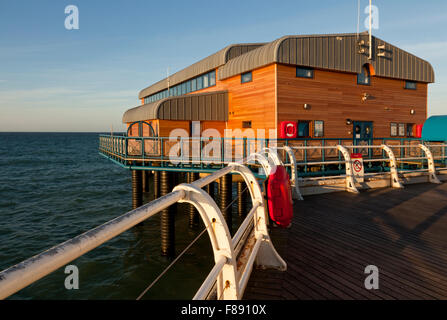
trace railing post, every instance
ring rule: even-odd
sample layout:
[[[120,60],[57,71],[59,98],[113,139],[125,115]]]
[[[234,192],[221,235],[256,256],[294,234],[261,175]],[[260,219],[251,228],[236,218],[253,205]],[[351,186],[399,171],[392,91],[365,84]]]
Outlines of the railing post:
[[[390,166],[391,182],[391,186],[394,188],[403,188],[403,186],[400,182],[399,180],[397,168],[397,164],[394,153],[390,147],[384,144],[380,147],[387,153],[389,159]]]
[[[239,285],[236,278],[237,271],[236,262],[231,236],[227,225],[221,212],[212,198],[203,190],[192,185],[182,184],[175,187],[173,191],[181,190],[185,192],[185,197],[178,202],[185,202],[194,205],[201,217],[207,229],[213,249],[215,263],[220,262],[222,255],[227,259],[217,279],[217,299],[232,300],[236,300],[241,298],[239,289]]]
[[[344,157],[345,161],[346,182],[346,190],[353,193],[359,193],[355,185],[352,167],[352,163],[350,155],[347,149],[341,145],[337,145],[337,149],[341,152]]]
[[[291,166],[291,183],[293,190],[292,194],[294,199],[300,200],[304,200],[300,192],[299,187],[299,182],[297,164],[296,158],[295,158],[293,150],[288,146],[283,146],[284,149],[288,155],[290,160]]]
[[[433,155],[428,147],[422,144],[419,144],[419,147],[424,151],[428,161],[428,168],[429,178],[429,182],[437,184],[441,184],[441,181],[437,178],[436,173],[436,169],[435,167]]]
[[[270,268],[284,271],[288,268],[286,263],[277,252],[274,247],[269,236],[267,227],[268,218],[266,214],[266,207],[260,186],[251,170],[241,163],[232,163],[232,172],[241,174],[249,190],[253,205],[258,207],[253,217],[255,235],[254,233],[255,239],[262,239],[256,257],[256,265],[262,268]],[[248,281],[251,269],[245,270],[239,282],[239,287],[242,296]],[[258,159],[264,158],[264,163],[268,162],[263,155],[254,156]],[[269,171],[266,167],[264,170]]]

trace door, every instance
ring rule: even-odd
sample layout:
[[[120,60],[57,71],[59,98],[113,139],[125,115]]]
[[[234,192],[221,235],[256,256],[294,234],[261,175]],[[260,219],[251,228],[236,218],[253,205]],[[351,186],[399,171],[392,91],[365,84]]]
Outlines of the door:
[[[353,144],[356,145],[367,145],[372,144],[373,134],[373,122],[369,121],[354,121],[353,124]],[[361,153],[364,155],[368,155],[370,150],[371,149],[355,149],[354,152],[357,153]]]
[[[358,142],[365,141],[369,143],[370,142],[369,140],[373,138],[373,122],[367,121],[354,121],[353,124],[353,136],[354,142]]]

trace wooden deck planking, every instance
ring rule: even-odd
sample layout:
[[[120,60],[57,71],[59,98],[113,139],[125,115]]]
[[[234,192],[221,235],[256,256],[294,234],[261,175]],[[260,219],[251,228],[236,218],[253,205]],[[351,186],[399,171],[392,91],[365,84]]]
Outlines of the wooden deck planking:
[[[307,196],[304,201],[295,201],[293,225],[290,229],[272,228],[271,234],[278,251],[288,264],[288,270],[284,272],[269,270],[254,270],[244,295],[244,299],[372,299],[447,299],[447,183],[442,185],[426,184],[409,185],[402,189],[378,189],[361,192],[360,194],[340,193]],[[369,264],[375,265],[379,268],[380,290],[368,290],[364,288],[364,268]]]

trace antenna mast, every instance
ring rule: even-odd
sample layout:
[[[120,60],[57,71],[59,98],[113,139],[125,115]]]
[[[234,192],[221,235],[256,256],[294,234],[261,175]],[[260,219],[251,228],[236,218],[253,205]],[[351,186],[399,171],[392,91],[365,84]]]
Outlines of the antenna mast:
[[[360,0],[358,0],[358,12],[357,27],[357,41],[359,38],[359,33],[360,17]]]
[[[170,71],[168,66],[167,71],[167,95],[169,98],[170,94],[170,82],[169,75]]]
[[[373,59],[372,58],[372,0],[370,0],[369,11],[369,60]]]

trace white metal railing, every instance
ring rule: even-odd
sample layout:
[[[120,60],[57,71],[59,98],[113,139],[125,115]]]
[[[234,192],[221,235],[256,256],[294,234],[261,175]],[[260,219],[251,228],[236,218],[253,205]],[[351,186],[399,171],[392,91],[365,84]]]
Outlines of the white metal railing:
[[[345,171],[344,175],[323,178],[344,178],[346,191],[358,192],[352,171],[352,161],[348,150],[356,148],[380,148],[387,154],[387,158],[379,159],[364,159],[370,161],[387,161],[390,165],[391,187],[401,188],[397,166],[397,161],[405,161],[409,158],[427,160],[429,181],[433,183],[441,183],[436,175],[436,168],[430,147],[446,147],[447,145],[421,145],[410,145],[314,146],[305,146],[270,148],[263,149],[261,153],[254,153],[242,161],[230,163],[225,167],[203,178],[188,184],[182,184],[175,187],[172,192],[65,242],[5,270],[0,273],[0,299],[6,298],[11,295],[138,224],[177,202],[185,202],[194,205],[203,220],[212,245],[215,265],[195,295],[193,299],[205,299],[216,284],[217,299],[241,299],[249,279],[254,264],[267,268],[286,270],[287,265],[276,251],[269,236],[267,227],[268,221],[264,200],[260,186],[252,172],[246,165],[257,162],[261,165],[266,174],[270,175],[281,162],[275,151],[283,149],[288,154],[292,174],[291,181],[296,199],[302,199],[298,184],[298,166],[303,164],[297,162],[293,150],[308,149],[335,149],[344,156]],[[238,174],[242,176],[247,186],[252,202],[252,208],[232,239],[222,213],[214,201],[202,188],[226,174]],[[425,153],[425,157],[395,157],[392,148],[415,148],[419,148]],[[239,251],[243,249],[240,244],[244,240],[247,258],[239,268],[236,262]],[[325,164],[335,162],[330,160],[318,162]],[[381,172],[368,175],[384,174]],[[249,232],[248,238],[243,237]]]
[[[279,147],[278,150],[285,150],[289,159],[290,164],[285,165],[291,167],[291,182],[296,200],[302,198],[299,188],[298,177],[298,167],[308,165],[345,164],[345,174],[334,176],[327,176],[301,179],[304,180],[324,180],[338,178],[345,178],[345,189],[350,192],[357,193],[358,191],[355,182],[355,178],[353,174],[352,161],[348,150],[357,149],[382,149],[386,154],[388,158],[370,159],[364,159],[363,162],[375,162],[380,161],[389,163],[391,183],[392,188],[401,188],[403,187],[399,180],[399,172],[397,163],[412,160],[427,160],[428,165],[428,169],[416,169],[411,172],[423,171],[428,173],[430,183],[440,183],[436,174],[435,159],[446,159],[446,156],[433,157],[430,147],[447,147],[447,145],[426,145],[422,144],[414,145],[383,145],[345,145],[323,146],[307,146]],[[343,155],[344,161],[331,160],[313,161],[297,162],[295,155],[293,150],[329,150],[334,148]],[[398,148],[402,149],[409,148],[420,148],[426,157],[400,157],[396,158],[392,148]],[[383,172],[366,173],[365,176],[383,175]]]
[[[0,273],[0,299],[4,299],[104,243],[154,215],[178,201],[193,204],[198,211],[204,223],[212,245],[214,255],[215,265],[193,299],[205,299],[216,282],[218,299],[241,299],[244,292],[254,264],[267,268],[286,270],[287,265],[276,251],[269,236],[267,227],[268,221],[264,200],[260,186],[253,173],[245,164],[252,162],[259,162],[267,174],[272,173],[281,162],[275,153],[271,150],[264,150],[263,154],[253,154],[242,161],[230,163],[228,166],[190,184],[181,184],[175,187],[172,192],[80,235],[5,270]],[[202,188],[226,174],[240,174],[243,178],[249,191],[253,206],[232,239],[223,215],[215,202]],[[243,272],[238,272],[236,260],[237,256],[235,249],[247,231],[250,231],[255,241],[254,246],[250,247],[248,258],[243,264]]]

